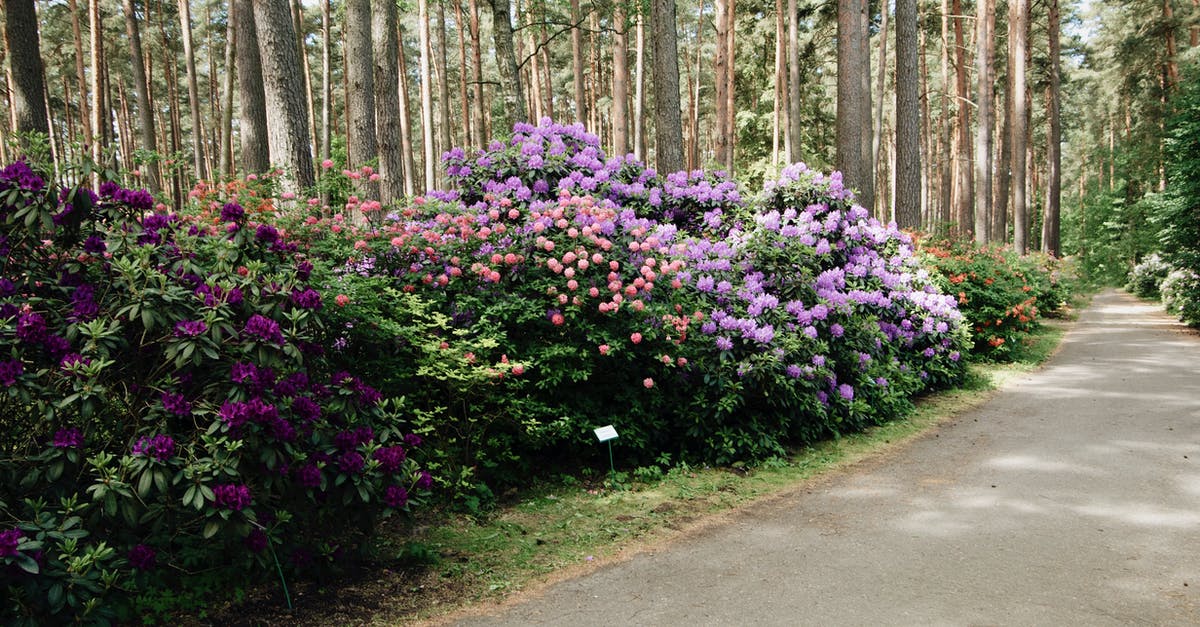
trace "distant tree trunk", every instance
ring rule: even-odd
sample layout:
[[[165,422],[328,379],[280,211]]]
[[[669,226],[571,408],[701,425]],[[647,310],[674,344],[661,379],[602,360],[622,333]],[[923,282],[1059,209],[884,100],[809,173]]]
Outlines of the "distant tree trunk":
[[[304,30],[303,6],[301,0],[291,0],[294,25],[297,37],[296,39],[297,53],[301,63],[303,74],[303,91],[305,108],[310,135],[308,143],[310,152],[310,158],[319,145],[312,76],[307,50],[307,34]]]
[[[510,133],[514,123],[527,120],[527,108],[515,50],[509,0],[491,0],[493,15],[493,34],[502,87],[504,109],[501,123],[504,135]]]
[[[950,49],[949,29],[950,17],[950,7],[949,0],[941,0],[941,79],[942,88],[939,121],[939,142],[941,159],[938,213],[938,230],[943,233],[952,220],[953,164],[954,160],[951,145],[951,124],[949,106],[952,96],[949,67]]]
[[[1008,56],[1006,70],[1003,106],[1001,110],[1004,116],[998,137],[999,144],[996,162],[996,172],[990,232],[992,241],[1004,243],[1008,240],[1008,223],[1011,177],[1011,134],[1012,92],[1008,79],[1013,73],[1012,57]]]
[[[612,56],[613,73],[612,80],[612,116],[613,134],[612,155],[622,157],[629,153],[628,122],[628,64],[627,60],[628,44],[626,35],[627,23],[623,8],[618,4],[614,7],[613,24],[614,30]]]
[[[349,134],[347,140],[348,168],[355,170],[378,157],[378,145],[376,136],[374,70],[372,43],[372,13],[370,0],[345,0],[346,70],[348,84],[347,99],[347,115],[349,119]],[[366,179],[359,178],[355,186],[363,196],[372,197],[377,188]]]
[[[636,158],[643,161],[646,157],[646,142],[644,128],[645,90],[644,72],[645,48],[645,14],[643,9],[639,8],[637,16],[636,34],[635,73],[634,87],[635,87],[633,123],[634,127],[633,151]]]
[[[967,45],[964,40],[963,23],[964,19],[961,0],[953,0],[956,62],[957,120],[955,127],[955,135],[957,158],[954,163],[956,180],[954,187],[954,198],[956,234],[961,239],[965,241],[973,238],[974,224],[973,210],[974,192],[971,127],[970,120]]]
[[[314,182],[312,158],[308,145],[310,135],[302,86],[295,79],[303,70],[296,51],[296,35],[287,5],[271,0],[253,0],[253,6],[260,54],[267,115],[268,142],[272,162],[282,167],[293,178],[285,179],[284,191],[298,192],[312,186]]]
[[[838,30],[837,65],[836,161],[846,187],[856,189],[858,202],[865,207],[872,207],[872,174],[870,170],[870,84],[869,71],[863,71],[869,64],[867,33],[863,31],[864,16],[867,11],[867,0],[839,0],[837,11]]]
[[[710,129],[714,150],[714,159],[722,168],[728,168],[727,164],[732,160],[731,154],[733,149],[731,143],[732,138],[726,133],[726,120],[729,115],[728,109],[729,105],[728,93],[729,85],[726,79],[732,61],[729,57],[729,50],[727,44],[729,24],[730,4],[731,0],[715,0],[715,29],[716,47],[713,66],[715,111],[713,125]]]
[[[585,77],[583,56],[582,29],[580,25],[583,18],[580,6],[580,0],[571,0],[570,4],[571,16],[572,60],[574,73],[573,80],[575,104],[575,118],[577,122],[586,124],[588,119],[587,100],[585,89]]]
[[[79,16],[77,0],[68,0],[68,7],[71,17],[74,48],[74,57],[79,96],[76,101],[79,107],[81,124],[83,131],[85,145],[90,150],[93,140],[93,134],[91,124],[83,47],[83,36]],[[135,31],[136,33],[136,17],[129,17],[133,12],[131,1],[122,6],[125,7],[127,27],[129,19],[134,19]],[[139,94],[144,90],[147,83],[143,80]],[[143,65],[142,74],[144,79],[145,71]],[[141,62],[141,58],[139,53],[137,62]]]
[[[652,58],[652,70],[655,108],[656,168],[663,175],[679,171],[684,167],[682,147],[682,124],[680,114],[679,87],[678,44],[675,0],[652,0],[652,26],[654,30]]]
[[[219,172],[220,177],[228,179],[233,177],[232,130],[233,100],[235,78],[233,70],[235,65],[236,49],[236,22],[231,15],[227,19],[225,58],[224,56],[225,68],[221,76],[221,138]],[[139,110],[141,107],[141,98],[139,90]],[[153,135],[153,127],[149,130]]]
[[[1047,174],[1048,178],[1045,217],[1043,224],[1042,251],[1056,257],[1061,255],[1060,236],[1061,193],[1061,132],[1060,109],[1060,16],[1058,0],[1049,0],[1048,38],[1049,42],[1049,84],[1047,88]]]
[[[127,37],[129,42],[131,66],[136,94],[141,148],[153,153],[158,151],[153,108],[151,102],[146,70],[143,61],[143,53],[138,18],[135,12],[133,0],[123,0],[123,8]],[[156,161],[152,161],[144,167],[142,179],[153,194],[159,191],[159,180],[158,165]],[[90,138],[91,130],[86,127],[85,136]],[[233,24],[234,20],[230,18],[229,23]]]
[[[423,193],[436,189],[435,172],[435,150],[433,134],[433,120],[430,33],[428,5],[427,0],[418,0],[418,25],[420,53],[419,58],[420,93],[421,105],[423,162],[424,170],[424,182]]]
[[[190,119],[191,117],[193,164],[195,175],[200,179],[208,179],[208,174],[206,166],[200,108],[200,101],[196,73],[196,69],[191,27],[190,4],[189,0],[178,0],[177,4],[181,30],[188,91]]]
[[[472,114],[476,137],[479,146],[485,146],[488,142],[486,123],[484,90],[483,86],[480,24],[477,0],[469,0],[470,26],[472,45],[472,79],[474,83],[475,106]]]
[[[5,0],[5,33],[12,73],[11,89],[15,119],[14,130],[19,133],[37,132],[49,135],[50,127],[44,96],[45,88],[45,76],[41,55],[36,11],[33,0]],[[22,140],[21,149],[27,149],[29,145]]]
[[[377,130],[380,181],[379,200],[387,206],[403,198],[404,191],[403,150],[400,122],[397,25],[398,17],[396,3],[391,0],[373,0],[371,8],[373,53],[373,80],[375,112],[374,118]]]
[[[863,130],[860,136],[863,174],[859,196],[859,203],[869,210],[874,207],[875,201],[874,176],[871,168],[874,161],[873,152],[873,138],[875,132],[872,115],[872,95],[870,41],[871,12],[869,0],[861,0],[857,26],[861,45],[860,51],[861,65],[859,75],[859,86],[860,94],[857,100],[859,124]]]
[[[415,194],[415,184],[417,176],[414,160],[414,148],[413,148],[408,80],[408,74],[403,42],[404,37],[402,27],[397,26],[399,73],[399,100],[401,139],[403,168],[405,173],[404,182],[404,194],[411,197]]]
[[[1200,46],[1200,25],[1193,24],[1190,28],[1190,46],[1194,48]],[[1193,12],[1200,11],[1200,0],[1192,0]]]
[[[1162,0],[1163,20],[1166,25],[1164,32],[1166,53],[1165,64],[1168,81],[1167,88],[1173,90],[1179,83],[1179,72],[1177,58],[1177,49],[1175,37],[1174,14],[1171,0]]]
[[[461,0],[455,0],[455,20],[458,30],[460,68],[459,75],[460,99],[462,115],[461,121],[462,141],[463,147],[470,148],[475,142],[472,132],[472,115],[473,105],[470,101],[467,76],[468,66],[466,49],[467,33],[467,28],[464,18]],[[482,138],[478,138],[481,143]]]
[[[975,242],[982,243],[990,242],[989,225],[991,214],[992,175],[993,170],[992,155],[992,136],[994,124],[992,105],[994,100],[992,68],[994,60],[994,26],[995,0],[978,0],[976,15],[976,55],[975,64],[977,79],[977,125],[975,139],[975,200],[974,214]]]
[[[896,16],[896,134],[895,175],[896,183],[895,218],[899,228],[921,229],[921,188],[922,184],[921,151],[921,102],[920,98],[918,9],[916,0],[897,0],[895,8]]]
[[[1010,137],[1014,236],[1013,241],[1015,250],[1022,255],[1028,253],[1028,210],[1026,202],[1026,161],[1028,121],[1025,96],[1026,82],[1026,53],[1028,26],[1029,0],[1009,0],[1008,24],[1009,32],[1009,53],[1012,70],[1008,83],[1011,94]]]
[[[883,115],[886,98],[886,76],[888,43],[887,36],[889,21],[889,11],[886,3],[881,6],[881,21],[879,33],[880,48],[877,84],[878,98],[878,107],[874,109],[874,116],[871,146],[871,174],[880,192],[879,197],[884,196],[882,187],[889,184],[882,171],[880,149],[883,136]],[[876,216],[886,216],[888,208],[882,203],[875,203],[879,206],[867,208]],[[868,102],[868,107],[872,106],[872,102]]]
[[[434,57],[436,71],[438,76],[437,84],[438,88],[438,107],[439,121],[438,128],[440,141],[434,152],[435,158],[435,168],[441,154],[451,149],[453,145],[451,134],[451,109],[453,105],[450,98],[447,56],[447,31],[444,0],[437,2],[438,32],[437,45]]]
[[[700,169],[700,139],[699,106],[701,87],[701,72],[705,21],[703,1],[702,0],[699,7],[696,31],[695,60],[691,67],[691,79],[692,83],[689,89],[688,122],[688,137],[686,163],[688,170]]]
[[[788,162],[799,162],[802,158],[801,112],[800,81],[800,61],[798,11],[797,0],[787,0],[788,22],[788,70],[787,74],[788,94],[787,98],[788,106]]]
[[[94,142],[92,146],[92,158],[97,162],[101,162],[103,149],[109,142],[109,117],[104,105],[104,56],[103,25],[99,0],[89,0],[89,19],[91,54],[91,82],[90,86],[92,122]],[[32,98],[42,101],[41,89]],[[43,104],[43,116],[45,115]],[[48,122],[46,127],[48,133]]]
[[[233,0],[233,16],[239,26],[236,30],[236,41],[239,108],[239,122],[242,170],[247,173],[261,173],[270,169],[271,161],[268,145],[267,118],[262,66],[252,0]]]
[[[734,172],[736,149],[737,143],[735,85],[736,63],[736,21],[735,0],[728,0],[728,9],[726,17],[727,27],[724,44],[727,50],[726,55],[728,61],[724,79],[726,83],[725,95],[726,99],[725,116],[722,122],[728,143],[724,168],[730,175]]]
[[[783,0],[775,0],[775,57],[774,64],[775,78],[773,86],[772,149],[771,164],[779,164],[781,151],[786,150],[784,134],[786,107],[787,82],[784,78],[786,74],[785,62],[786,50],[784,4]]]
[[[332,67],[331,8],[332,0],[321,0],[322,30],[322,78],[321,95],[322,105],[319,149],[322,160],[327,160],[331,158],[331,147],[333,118],[332,109]]]

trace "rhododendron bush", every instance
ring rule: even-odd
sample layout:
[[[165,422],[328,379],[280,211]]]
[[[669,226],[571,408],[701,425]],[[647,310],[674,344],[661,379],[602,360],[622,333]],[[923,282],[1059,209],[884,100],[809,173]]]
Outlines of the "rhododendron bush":
[[[825,176],[794,165],[763,193],[746,202],[735,183],[718,174],[678,173],[663,177],[631,157],[606,159],[595,138],[578,127],[544,123],[516,125],[512,139],[471,155],[457,149],[444,156],[453,189],[430,194],[368,226],[314,219],[297,229],[331,257],[346,257],[342,276],[387,278],[396,290],[429,298],[450,322],[437,341],[447,364],[476,365],[481,378],[468,388],[450,389],[431,371],[390,381],[412,399],[433,388],[440,397],[421,404],[445,408],[426,421],[427,434],[486,480],[518,481],[531,466],[592,459],[598,454],[591,433],[598,425],[616,425],[623,458],[631,462],[670,458],[725,463],[782,454],[786,446],[900,416],[916,393],[955,382],[962,374],[960,317],[952,297],[941,294],[921,267],[907,236],[868,217],[835,175]],[[342,313],[354,318],[353,298]],[[368,314],[351,323],[371,323]]]
[[[0,171],[0,409],[5,428],[0,433],[0,618],[35,622],[102,621],[129,610],[128,599],[146,590],[179,584],[193,572],[237,582],[311,571],[358,550],[379,516],[408,508],[432,480],[409,457],[421,440],[408,429],[399,405],[326,357],[328,297],[313,287],[313,265],[270,224],[252,222],[238,203],[221,207],[219,228],[155,210],[151,195],[105,182],[96,189],[58,186],[22,160]]]

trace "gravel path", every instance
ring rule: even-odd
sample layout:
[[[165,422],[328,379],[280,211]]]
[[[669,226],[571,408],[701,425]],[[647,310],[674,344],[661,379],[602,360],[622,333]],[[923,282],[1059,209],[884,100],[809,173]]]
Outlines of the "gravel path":
[[[752,507],[722,524],[663,548],[556,585],[526,601],[459,622],[468,625],[1200,625],[1200,337],[1156,309],[1117,291],[1098,294],[1045,368],[1008,386],[986,404],[886,458],[865,462],[785,498]]]

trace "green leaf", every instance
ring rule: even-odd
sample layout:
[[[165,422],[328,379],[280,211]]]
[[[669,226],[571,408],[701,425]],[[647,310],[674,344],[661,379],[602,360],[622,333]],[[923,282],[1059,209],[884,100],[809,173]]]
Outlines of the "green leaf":
[[[141,474],[137,486],[137,492],[138,496],[144,499],[149,495],[153,480],[153,474],[151,469],[146,469]]]
[[[220,530],[221,522],[213,520],[215,521],[209,521],[204,528],[201,536],[205,539],[213,537]]]
[[[16,565],[24,571],[30,574],[38,574],[40,570],[39,564],[31,557],[19,552],[15,559]],[[57,586],[60,596],[62,591],[61,585]]]

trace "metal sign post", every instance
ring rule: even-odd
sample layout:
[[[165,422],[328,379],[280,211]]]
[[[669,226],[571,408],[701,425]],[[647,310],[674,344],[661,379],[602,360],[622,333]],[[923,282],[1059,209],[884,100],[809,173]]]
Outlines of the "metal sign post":
[[[606,426],[594,429],[594,432],[599,442],[607,443],[610,461],[610,478],[615,486],[616,485],[615,466],[612,448],[612,440],[617,439],[618,435],[615,427],[611,425]]]

